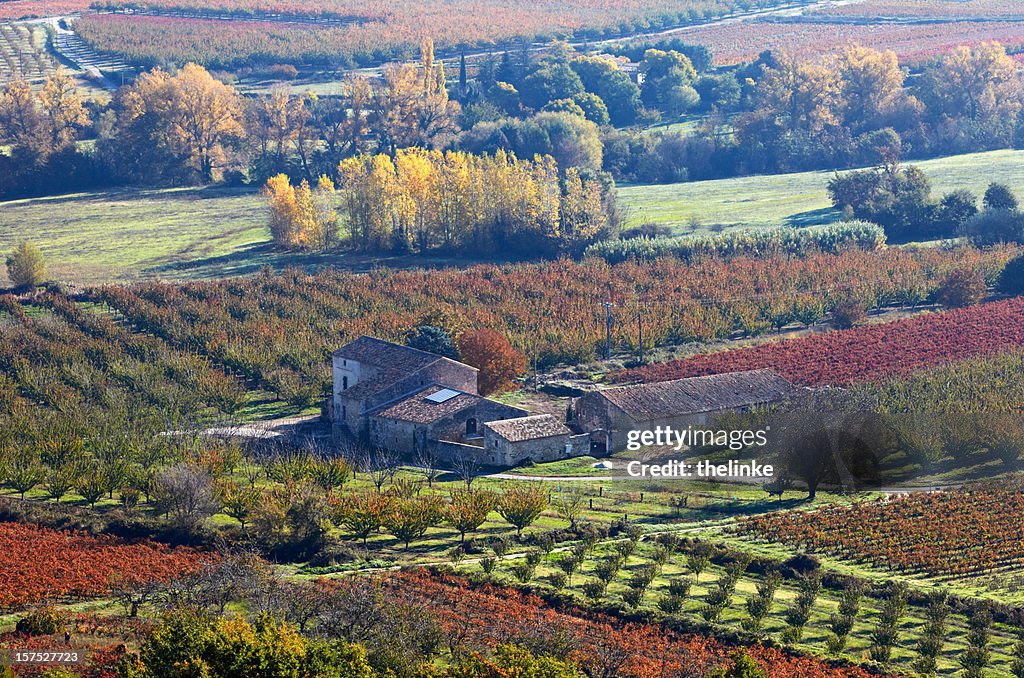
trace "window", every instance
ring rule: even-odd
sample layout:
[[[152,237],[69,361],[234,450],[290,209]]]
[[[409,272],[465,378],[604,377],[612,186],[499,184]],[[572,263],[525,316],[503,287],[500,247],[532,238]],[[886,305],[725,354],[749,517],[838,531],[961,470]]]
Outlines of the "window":
[[[344,405],[342,405],[342,410],[341,415],[343,419],[347,417],[346,406]]]
[[[348,377],[344,375],[342,382],[342,388],[343,390],[347,390],[348,386]]]
[[[477,432],[477,422],[476,418],[469,418],[466,422],[466,435],[475,435]]]

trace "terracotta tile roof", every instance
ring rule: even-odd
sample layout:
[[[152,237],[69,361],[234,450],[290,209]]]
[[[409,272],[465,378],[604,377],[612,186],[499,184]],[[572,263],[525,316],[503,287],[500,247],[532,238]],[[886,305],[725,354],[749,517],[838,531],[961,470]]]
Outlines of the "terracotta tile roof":
[[[452,360],[446,357],[368,336],[363,336],[336,350],[332,355],[375,367],[377,374],[371,379],[363,379],[346,391],[343,397],[356,400],[372,396],[390,387],[403,379],[439,362],[446,362],[456,364],[472,370],[478,369]]]
[[[595,392],[618,407],[631,417],[638,420],[647,420],[754,406],[782,401],[796,396],[804,391],[770,370],[754,370],[605,389]]]
[[[441,356],[402,345],[367,336],[362,336],[357,339],[336,350],[334,356],[356,361],[360,363],[408,374],[419,370],[443,358]]]
[[[488,422],[483,424],[484,428],[488,428],[501,437],[510,442],[518,442],[571,434],[571,430],[555,417],[549,414],[538,415]]]
[[[389,405],[371,416],[423,424],[429,424],[473,406],[479,401],[483,399],[481,396],[460,392],[455,396],[442,402],[430,402],[426,397],[448,388],[436,384],[427,387],[409,396]]]

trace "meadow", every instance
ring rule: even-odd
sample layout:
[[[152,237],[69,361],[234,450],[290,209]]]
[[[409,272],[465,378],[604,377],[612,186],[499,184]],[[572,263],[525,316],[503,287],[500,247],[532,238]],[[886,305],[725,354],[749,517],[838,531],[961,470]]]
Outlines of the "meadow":
[[[185,277],[190,271],[175,271],[175,265],[219,258],[218,273],[250,272],[263,263],[269,248],[270,236],[262,200],[251,191],[200,188],[79,194],[6,202],[0,209],[0,250],[7,251],[29,234],[47,255],[50,277],[82,284],[150,276]]]
[[[51,278],[83,285],[151,279],[180,280],[214,278],[257,273],[265,264],[273,267],[333,265],[360,271],[383,265],[391,267],[430,266],[461,263],[445,257],[363,257],[345,253],[308,254],[280,252],[272,247],[264,200],[250,189],[205,188],[100,192],[0,202],[0,251],[8,251],[28,233],[46,255]],[[618,188],[619,201],[626,209],[629,227],[649,222],[670,225],[677,234],[723,228],[805,225],[835,221],[839,215],[831,207],[825,187],[832,173],[825,171],[663,185],[625,185]],[[965,188],[981,195],[989,181],[1002,181],[1019,192],[1024,191],[1024,151],[1001,150],[918,162],[932,181],[934,194]],[[9,282],[0,274],[0,286]]]
[[[835,221],[840,216],[831,206],[826,188],[832,171],[809,172],[662,185],[631,185],[618,187],[619,202],[627,209],[629,226],[651,223],[670,225],[676,234],[720,228],[787,225],[800,226]],[[921,168],[931,181],[933,196],[937,198],[946,192],[965,188],[980,196],[991,181],[1004,182],[1016,191],[1024,191],[1024,151],[1002,150],[953,156],[921,161],[905,161]]]

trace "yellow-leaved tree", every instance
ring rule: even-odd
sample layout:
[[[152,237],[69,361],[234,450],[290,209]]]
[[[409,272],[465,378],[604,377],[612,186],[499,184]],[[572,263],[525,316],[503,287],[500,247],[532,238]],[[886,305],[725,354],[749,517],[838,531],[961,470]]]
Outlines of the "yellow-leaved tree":
[[[262,192],[267,199],[271,217],[270,225],[273,241],[282,248],[321,251],[332,248],[337,242],[337,215],[334,208],[335,188],[333,183],[327,176],[321,176],[315,189],[304,179],[298,186],[293,186],[286,175],[278,174],[267,180]]]
[[[147,145],[153,144],[184,160],[204,181],[212,181],[216,171],[226,163],[229,147],[244,134],[244,115],[242,98],[234,88],[217,80],[201,66],[190,62],[173,75],[158,68],[141,75],[134,84],[118,93],[118,124],[121,140],[144,153]]]
[[[357,156],[340,162],[339,169],[342,221],[347,225],[353,247],[364,251],[425,252],[432,250],[472,250],[478,253],[506,253],[553,254],[563,251],[576,251],[611,230],[610,195],[599,180],[587,178],[571,167],[562,180],[556,162],[549,156],[539,156],[531,160],[521,160],[501,149],[492,156],[453,151],[401,149],[392,157],[386,154]]]

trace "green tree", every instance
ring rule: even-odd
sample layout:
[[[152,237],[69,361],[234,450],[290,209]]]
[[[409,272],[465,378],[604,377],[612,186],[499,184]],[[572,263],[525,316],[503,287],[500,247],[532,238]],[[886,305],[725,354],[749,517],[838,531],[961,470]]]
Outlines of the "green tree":
[[[190,612],[175,612],[165,617],[161,624],[155,628],[140,648],[140,658],[144,667],[144,675],[165,678],[257,676],[264,678],[299,678],[307,676],[370,678],[372,672],[361,649],[343,645],[336,650],[326,645],[304,639],[292,625],[278,622],[266,614],[260,616],[252,624],[241,618],[212,619],[204,615]]]
[[[492,491],[467,489],[468,490],[456,490],[451,493],[451,502],[444,507],[444,520],[460,533],[460,541],[464,542],[466,533],[477,529],[485,522],[487,517],[497,506],[497,497]]]
[[[458,350],[450,333],[443,328],[432,325],[420,325],[409,333],[406,337],[406,346],[449,358],[455,360],[459,359]]]
[[[34,288],[43,282],[45,275],[45,261],[41,252],[32,242],[22,241],[7,258],[6,263],[8,277],[17,288]]]
[[[645,54],[640,67],[645,79],[641,88],[641,100],[645,106],[673,114],[680,114],[699,104],[699,96],[693,86],[696,79],[696,72],[689,58],[680,52],[650,49]]]
[[[1024,239],[1024,214],[1016,210],[994,209],[980,212],[966,222],[963,227],[963,232],[976,247],[985,247],[997,244],[1020,242]]]
[[[993,182],[987,188],[984,195],[983,203],[986,210],[1016,210],[1018,207],[1018,201],[1010,187],[1003,183]]]
[[[600,57],[580,56],[572,59],[571,66],[579,76],[587,92],[595,94],[605,104],[610,123],[616,126],[624,126],[634,124],[642,107],[640,96],[640,90],[630,77],[620,69],[617,63],[611,59]]]
[[[736,652],[731,658],[729,664],[720,668],[711,674],[709,678],[767,678],[767,674],[754,659],[749,656],[745,651],[741,649]]]
[[[436,526],[442,520],[442,503],[439,498],[433,495],[405,499],[399,499],[393,502],[390,508],[383,518],[383,525],[387,531],[400,540],[407,550],[412,541],[423,536],[429,528]]]
[[[522,530],[532,524],[548,506],[548,492],[540,483],[527,483],[512,486],[502,492],[498,504],[498,512],[505,520],[517,529],[517,533],[521,534]]]
[[[535,110],[539,110],[552,101],[563,99],[572,99],[584,93],[584,87],[580,78],[566,61],[542,61],[538,68],[524,78],[519,89],[522,100],[525,105]]]
[[[997,290],[1001,293],[1014,296],[1018,296],[1024,294],[1024,255],[1020,255],[1009,262],[1002,271],[998,279],[997,286]]]

